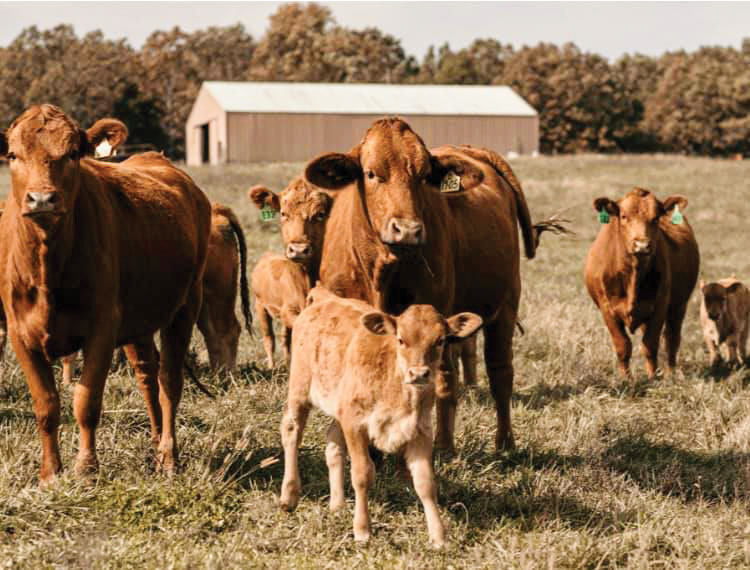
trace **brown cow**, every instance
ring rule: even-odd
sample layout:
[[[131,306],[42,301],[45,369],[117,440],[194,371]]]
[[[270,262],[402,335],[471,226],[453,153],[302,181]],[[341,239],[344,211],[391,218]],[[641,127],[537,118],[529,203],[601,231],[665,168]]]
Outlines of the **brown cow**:
[[[285,327],[283,347],[284,358],[288,360],[290,352],[291,332],[294,321],[304,307],[307,293],[319,278],[319,269],[326,224],[332,201],[326,193],[314,188],[302,178],[298,176],[278,195],[263,186],[256,186],[250,189],[248,197],[259,209],[268,208],[280,213],[282,234],[285,246],[285,257],[277,254],[267,253],[261,258],[251,274],[252,289],[256,298],[255,306],[263,336],[263,342],[269,366],[274,367],[273,357],[275,342],[272,325],[272,318],[280,319]]]
[[[653,378],[656,372],[659,343],[663,328],[666,338],[668,372],[674,369],[681,340],[681,328],[688,302],[697,280],[699,265],[699,250],[691,227],[678,211],[687,207],[687,198],[677,195],[668,197],[662,203],[649,190],[635,188],[617,202],[604,198],[597,198],[593,204],[596,211],[606,211],[611,220],[601,228],[588,254],[585,269],[585,282],[590,295],[600,310],[610,334],[618,359],[619,370],[625,375],[630,376],[629,363],[633,347],[626,331],[642,330],[642,351],[645,357],[648,377]]]
[[[311,161],[305,170],[306,179],[319,187],[338,191],[327,226],[320,274],[322,283],[339,295],[363,300],[390,314],[400,314],[409,304],[431,304],[444,315],[468,310],[481,315],[485,324],[485,361],[497,412],[496,446],[500,449],[514,447],[510,416],[510,403],[513,381],[512,341],[521,289],[518,226],[520,223],[527,257],[534,257],[537,238],[522,190],[506,161],[492,151],[464,146],[445,146],[429,151],[419,136],[400,118],[376,120],[359,145],[347,154],[329,153]],[[443,375],[437,381],[438,414],[436,444],[442,448],[452,448],[457,398],[456,376],[452,359],[445,358]],[[440,192],[441,184],[460,178],[460,187],[444,184],[455,192]]]
[[[26,110],[0,138],[0,151],[10,162],[12,192],[0,222],[0,297],[7,313],[9,337],[29,385],[43,449],[40,479],[47,483],[61,468],[58,438],[60,403],[52,371],[53,359],[84,349],[83,376],[75,388],[74,413],[80,429],[80,447],[74,468],[78,474],[96,469],[95,431],[100,417],[104,384],[115,347],[124,344],[147,404],[154,444],[158,442],[159,464],[168,471],[175,469],[178,459],[175,431],[176,412],[182,389],[182,367],[200,304],[210,224],[210,203],[190,178],[157,152],[137,155],[118,165],[84,158],[94,143],[60,108],[45,104]],[[152,334],[161,331],[161,359],[159,363]]]
[[[284,477],[281,489],[280,505],[287,510],[293,510],[299,501],[301,485],[297,456],[310,408],[314,406],[335,419],[328,431],[326,455],[330,481],[330,508],[335,511],[344,505],[344,462],[347,449],[351,458],[351,474],[355,495],[354,536],[356,540],[368,540],[371,532],[366,494],[374,481],[374,466],[368,452],[369,443],[387,453],[402,452],[411,473],[415,489],[424,507],[430,540],[437,546],[444,544],[444,531],[437,505],[437,495],[432,463],[432,409],[435,398],[435,381],[441,376],[440,367],[445,344],[463,339],[477,331],[482,321],[478,315],[463,312],[445,320],[431,305],[412,305],[398,317],[389,316],[358,300],[342,299],[317,286],[310,294],[313,303],[301,313],[294,326],[292,356],[287,401],[281,427],[285,461]]]
[[[746,348],[750,326],[750,290],[733,276],[718,281],[706,284],[702,279],[700,283],[701,297],[700,319],[705,342],[709,351],[710,362],[711,366],[717,366],[721,360],[720,346],[725,344],[727,348],[728,363],[732,364],[743,365],[746,354]]]

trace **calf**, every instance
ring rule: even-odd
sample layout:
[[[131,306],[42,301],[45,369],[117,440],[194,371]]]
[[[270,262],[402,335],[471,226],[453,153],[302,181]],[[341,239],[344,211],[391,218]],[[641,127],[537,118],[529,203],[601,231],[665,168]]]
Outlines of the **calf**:
[[[663,329],[666,337],[668,373],[674,369],[681,340],[681,328],[689,299],[697,279],[699,264],[699,250],[691,227],[678,209],[687,207],[687,199],[681,196],[671,196],[661,202],[649,190],[635,188],[618,202],[605,198],[597,198],[593,204],[596,211],[605,213],[611,219],[600,231],[588,254],[585,267],[585,283],[591,298],[600,310],[611,336],[618,359],[620,372],[630,377],[629,363],[633,347],[627,333],[642,330],[642,348],[645,358],[648,377],[653,378],[656,372],[659,342]]]
[[[74,469],[79,473],[97,470],[95,433],[100,417],[104,387],[114,348],[124,344],[146,402],[160,467],[170,472],[177,466],[176,413],[183,386],[182,368],[201,300],[211,213],[210,203],[190,177],[158,153],[141,153],[117,165],[86,158],[95,143],[60,109],[49,104],[28,108],[0,138],[0,153],[10,162],[11,192],[0,222],[0,295],[8,321],[8,335],[27,380],[42,441],[41,482],[48,482],[61,468],[58,438],[60,403],[51,365],[56,358],[84,349],[82,380],[76,385],[73,408],[80,431],[80,446]],[[152,335],[158,330],[161,337],[160,361]]]
[[[700,317],[704,338],[709,351],[710,361],[711,366],[717,366],[721,360],[720,345],[726,344],[729,363],[744,364],[748,334],[750,327],[750,290],[733,276],[711,283],[700,282],[701,298]]]
[[[326,454],[331,489],[330,508],[336,510],[344,505],[344,458],[347,449],[351,458],[351,474],[355,495],[354,534],[356,540],[368,540],[370,535],[367,493],[374,480],[374,466],[368,452],[368,443],[388,453],[403,452],[417,493],[425,510],[430,541],[438,547],[444,543],[444,532],[436,501],[436,488],[432,464],[433,433],[431,415],[445,344],[467,338],[481,327],[482,319],[474,313],[460,313],[446,320],[430,305],[412,305],[397,317],[381,313],[362,301],[339,298],[319,286],[310,292],[311,304],[301,313],[295,324],[287,403],[281,425],[285,462],[280,504],[284,509],[293,510],[299,501],[301,485],[297,456],[309,410],[313,405],[335,419],[328,430]]]
[[[282,234],[285,246],[285,256],[269,253],[265,254],[257,264],[251,276],[252,288],[256,298],[255,307],[263,337],[263,343],[269,366],[273,367],[275,341],[271,318],[281,319],[285,329],[283,346],[284,358],[288,360],[290,351],[291,332],[294,321],[304,307],[307,294],[318,279],[325,226],[332,201],[328,194],[317,189],[298,176],[278,195],[263,186],[255,186],[249,190],[249,199],[260,209],[267,208],[280,213]]]

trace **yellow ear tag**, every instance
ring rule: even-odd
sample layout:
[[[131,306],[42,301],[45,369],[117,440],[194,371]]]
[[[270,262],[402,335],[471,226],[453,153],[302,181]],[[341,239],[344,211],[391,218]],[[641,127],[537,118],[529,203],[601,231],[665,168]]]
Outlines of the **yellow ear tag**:
[[[265,222],[265,221],[269,221],[274,219],[276,214],[275,210],[267,206],[264,206],[261,210],[261,220]]]
[[[449,171],[442,179],[440,187],[440,191],[445,193],[456,192],[460,191],[460,186],[461,178],[454,171]]]

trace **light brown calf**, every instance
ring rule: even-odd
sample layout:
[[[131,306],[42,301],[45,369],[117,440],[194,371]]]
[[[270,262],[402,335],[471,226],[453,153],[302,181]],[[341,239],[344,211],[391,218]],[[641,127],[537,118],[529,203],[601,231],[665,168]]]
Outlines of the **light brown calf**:
[[[597,198],[593,204],[596,211],[606,211],[611,220],[601,228],[588,254],[585,269],[585,281],[589,294],[600,310],[611,337],[618,359],[620,372],[630,377],[629,365],[632,347],[627,331],[631,333],[642,330],[642,351],[645,357],[648,377],[652,379],[656,375],[659,341],[663,330],[666,340],[668,373],[674,369],[681,340],[681,329],[688,302],[697,280],[699,265],[698,245],[687,219],[675,213],[675,209],[687,207],[687,199],[679,195],[667,197],[662,203],[649,190],[635,188],[617,203],[607,198]]]
[[[743,365],[746,354],[746,347],[750,325],[750,290],[733,276],[711,283],[700,282],[701,298],[700,318],[705,342],[709,350],[710,364],[715,367],[721,360],[720,345],[726,344],[729,364]]]
[[[437,505],[437,494],[432,462],[433,432],[431,415],[445,344],[464,339],[476,332],[482,323],[481,317],[472,313],[460,313],[446,320],[430,305],[412,305],[397,317],[386,315],[361,301],[339,298],[319,286],[310,292],[311,303],[295,322],[288,397],[281,426],[285,465],[280,501],[281,507],[292,511],[299,501],[301,485],[297,456],[309,410],[313,405],[335,419],[328,430],[326,454],[331,490],[330,506],[333,511],[344,505],[344,462],[347,449],[351,458],[351,474],[355,495],[354,534],[356,540],[368,540],[371,532],[366,493],[374,481],[374,466],[368,452],[369,443],[388,453],[402,452],[412,476],[415,489],[424,507],[430,541],[437,546],[444,544],[444,531]]]

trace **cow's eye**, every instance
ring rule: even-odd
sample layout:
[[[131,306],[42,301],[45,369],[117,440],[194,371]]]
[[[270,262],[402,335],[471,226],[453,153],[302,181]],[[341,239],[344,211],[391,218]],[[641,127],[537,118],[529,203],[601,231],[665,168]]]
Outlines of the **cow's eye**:
[[[280,212],[280,219],[283,221],[287,220],[288,217],[286,213],[284,212]]]
[[[436,347],[441,347],[445,344],[445,340],[444,338],[440,338],[435,344]]]
[[[314,215],[313,220],[316,222],[321,222],[325,220],[325,214],[321,213],[317,213],[319,214]]]
[[[69,157],[71,160],[75,161],[79,159],[80,155],[78,151],[76,150],[74,150],[70,152]]]
[[[367,175],[368,179],[372,180],[376,177],[374,172],[372,170],[368,170],[367,173]]]
[[[15,154],[11,152],[10,152],[8,153],[7,153],[6,157],[8,161],[12,161],[16,159],[17,158]]]
[[[403,339],[399,337],[400,338],[397,338],[399,346],[403,346],[404,344],[404,343]]]
[[[622,215],[621,218],[623,221],[627,221],[627,219],[628,219],[626,215]]]

